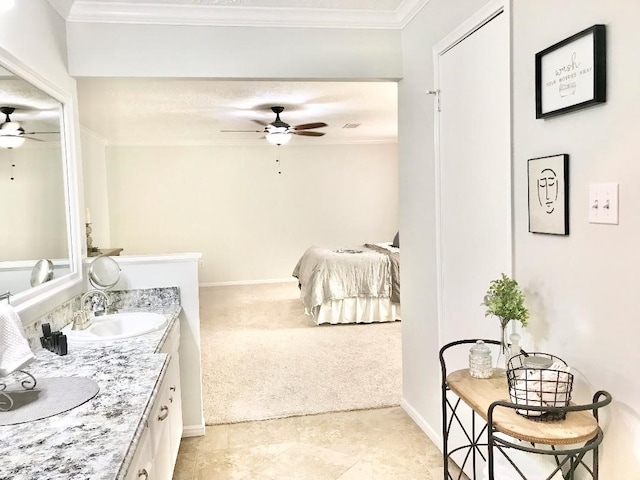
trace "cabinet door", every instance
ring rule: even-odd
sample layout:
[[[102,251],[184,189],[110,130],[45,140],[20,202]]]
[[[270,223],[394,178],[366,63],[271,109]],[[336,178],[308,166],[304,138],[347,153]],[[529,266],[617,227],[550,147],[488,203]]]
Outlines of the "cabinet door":
[[[178,452],[183,431],[182,410],[180,378],[180,370],[179,357],[177,349],[172,355],[168,373],[167,382],[169,404],[171,411],[169,417],[170,443],[170,448],[171,458],[174,463],[177,459]]]
[[[126,480],[152,480],[154,473],[154,466],[151,437],[149,427],[145,427],[137,447],[136,452],[126,475]]]
[[[173,327],[160,352],[169,354],[171,358],[165,381],[168,397],[168,404],[171,410],[169,417],[170,432],[170,446],[171,458],[176,461],[183,430],[180,373],[179,344],[180,346],[180,326],[179,319]]]
[[[168,421],[169,417],[162,421],[164,422],[161,429],[158,432],[160,436],[154,459],[154,480],[172,480],[175,461],[171,455],[170,432]]]

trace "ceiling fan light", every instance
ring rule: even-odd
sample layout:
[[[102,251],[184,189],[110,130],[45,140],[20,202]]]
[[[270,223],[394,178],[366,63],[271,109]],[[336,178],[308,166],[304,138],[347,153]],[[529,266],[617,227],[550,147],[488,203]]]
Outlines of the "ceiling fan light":
[[[9,10],[14,7],[15,0],[0,0],[0,12],[6,11]]]
[[[10,149],[20,147],[24,143],[25,139],[24,137],[4,135],[0,135],[0,148],[5,148]]]
[[[0,130],[7,131],[18,131],[21,129],[21,125],[19,122],[13,121],[4,121],[0,126]]]
[[[276,145],[281,145],[286,144],[290,140],[292,135],[289,133],[267,133],[265,136],[269,143]]]

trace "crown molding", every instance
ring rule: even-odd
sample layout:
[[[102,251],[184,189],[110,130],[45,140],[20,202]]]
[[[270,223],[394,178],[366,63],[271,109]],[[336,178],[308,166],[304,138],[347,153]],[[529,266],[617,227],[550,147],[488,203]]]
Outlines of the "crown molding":
[[[410,1],[404,1],[399,7],[396,12],[398,28],[402,29],[406,27],[410,22],[431,0],[412,0]]]
[[[73,5],[74,0],[48,0],[49,3],[62,18],[65,19],[67,18]]]
[[[401,29],[431,0],[406,0],[394,11],[382,11],[351,9],[273,7],[272,8],[256,7],[206,5],[150,4],[135,4],[88,0],[76,0],[71,7],[67,18],[67,22],[84,23],[110,23],[200,26],[284,27],[319,28],[382,29]]]

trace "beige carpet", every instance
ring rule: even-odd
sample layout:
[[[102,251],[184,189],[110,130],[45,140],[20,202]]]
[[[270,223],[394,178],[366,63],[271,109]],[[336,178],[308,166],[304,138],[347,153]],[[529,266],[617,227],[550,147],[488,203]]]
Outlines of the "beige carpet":
[[[400,322],[363,325],[316,326],[304,313],[295,283],[201,288],[200,293],[201,310],[202,360],[205,419],[207,425],[274,418],[398,405],[401,397],[401,357]]]

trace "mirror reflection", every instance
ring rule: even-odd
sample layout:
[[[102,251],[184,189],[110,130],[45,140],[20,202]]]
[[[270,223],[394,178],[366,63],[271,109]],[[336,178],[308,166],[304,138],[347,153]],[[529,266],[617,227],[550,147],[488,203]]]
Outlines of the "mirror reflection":
[[[31,288],[31,273],[39,259],[50,259],[53,266],[53,279],[70,273],[69,242],[66,209],[63,149],[60,139],[62,112],[62,106],[59,101],[5,69],[0,68],[0,244],[0,293],[11,292],[12,296]]]
[[[47,259],[42,259],[37,261],[31,272],[30,283],[32,287],[45,283],[53,279],[54,271],[54,266],[52,261]]]
[[[103,289],[108,289],[116,285],[119,280],[121,270],[119,265],[112,257],[102,255],[93,260],[89,269],[88,274],[90,283],[96,288]]]

